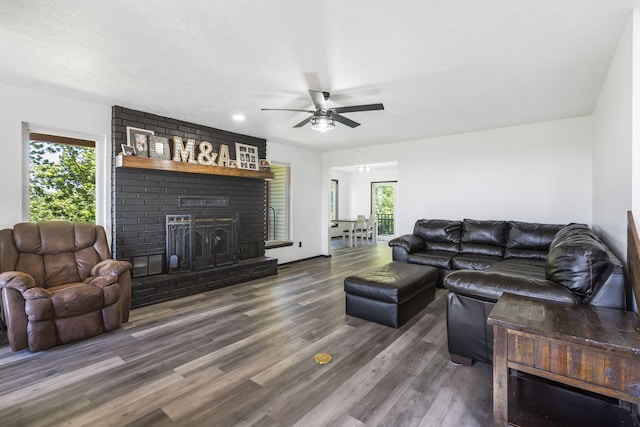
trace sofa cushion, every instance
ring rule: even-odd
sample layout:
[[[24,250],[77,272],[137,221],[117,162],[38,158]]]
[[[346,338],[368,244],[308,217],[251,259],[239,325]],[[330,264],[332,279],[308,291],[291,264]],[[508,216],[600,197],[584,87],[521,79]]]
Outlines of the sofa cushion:
[[[529,278],[544,279],[546,278],[545,264],[545,260],[530,259],[522,258],[510,258],[494,264],[485,271],[490,272],[494,272],[529,277]]]
[[[503,261],[501,257],[476,254],[456,254],[451,261],[451,266],[453,270],[459,270],[463,269],[472,270],[484,270],[497,263]]]
[[[564,227],[563,225],[530,223],[514,221],[510,221],[508,231],[504,258],[523,258],[545,260],[550,246],[558,231]]]
[[[425,241],[425,247],[427,250],[438,251],[444,251],[452,253],[458,253],[460,250],[460,244],[458,243],[441,242]]]
[[[492,221],[464,219],[462,226],[462,231],[460,253],[488,255],[502,257],[506,240],[507,226],[507,221]]]
[[[462,243],[469,243],[484,244],[491,245],[504,246],[506,242],[507,229],[508,223],[504,221],[478,220],[464,219],[462,226]]]
[[[548,250],[525,249],[505,248],[503,256],[506,259],[512,258],[521,259],[546,260]]]
[[[578,302],[574,294],[563,287],[551,281],[523,276],[496,272],[462,270],[453,272],[444,279],[444,286],[453,292],[492,302],[496,302],[504,292],[525,296],[544,299],[557,302],[574,303]]]
[[[437,219],[422,219],[415,222],[413,234],[419,236],[425,241],[447,243],[460,243],[461,222],[457,221]]]
[[[453,252],[424,250],[413,253],[410,253],[407,258],[407,262],[416,264],[425,265],[447,269],[451,269],[451,259],[457,254]]]
[[[550,243],[550,248],[556,245],[560,241],[565,239],[568,237],[580,234],[590,236],[596,240],[598,239],[594,232],[585,224],[576,223],[572,223],[562,228],[562,229],[557,232],[551,244]]]
[[[473,254],[491,256],[495,257],[502,258],[505,249],[501,246],[497,246],[485,244],[467,243],[462,243],[460,246],[460,253],[465,254]]]
[[[564,286],[584,301],[588,300],[597,289],[602,275],[610,265],[609,256],[603,244],[590,232],[581,228],[572,227],[574,233],[568,232],[563,233],[559,238],[554,239],[546,261],[546,278]]]

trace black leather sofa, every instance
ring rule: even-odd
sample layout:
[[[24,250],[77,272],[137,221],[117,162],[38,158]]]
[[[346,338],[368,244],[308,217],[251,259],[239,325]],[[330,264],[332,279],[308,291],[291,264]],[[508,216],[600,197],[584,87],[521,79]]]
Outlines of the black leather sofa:
[[[493,329],[486,324],[486,319],[500,296],[505,292],[572,304],[583,304],[620,309],[627,309],[623,265],[605,244],[584,224],[559,225],[530,223],[514,221],[498,221],[422,219],[417,221],[412,234],[398,237],[390,241],[394,260],[438,267],[440,285],[448,289],[447,302],[447,326],[448,344],[451,360],[456,363],[471,364],[474,360],[491,363],[493,356]]]

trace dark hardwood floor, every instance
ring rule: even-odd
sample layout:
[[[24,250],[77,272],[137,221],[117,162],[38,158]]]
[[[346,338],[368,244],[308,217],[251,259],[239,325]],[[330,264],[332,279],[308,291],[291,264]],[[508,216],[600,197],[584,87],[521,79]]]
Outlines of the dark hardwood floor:
[[[491,367],[487,365],[455,366],[449,362],[446,344],[445,291],[439,288],[435,301],[400,329],[394,329],[344,315],[343,278],[391,261],[391,250],[383,241],[377,245],[333,250],[332,258],[317,258],[282,266],[276,276],[135,310],[130,321],[123,329],[88,340],[37,353],[14,352],[4,343],[0,349],[0,426],[90,425],[94,426],[492,426]],[[333,354],[334,361],[325,365],[315,364],[313,356],[321,351]]]

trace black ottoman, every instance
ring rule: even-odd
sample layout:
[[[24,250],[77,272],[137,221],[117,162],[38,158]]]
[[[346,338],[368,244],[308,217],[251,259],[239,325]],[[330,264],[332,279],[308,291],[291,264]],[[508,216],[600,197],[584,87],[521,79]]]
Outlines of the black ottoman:
[[[350,276],[344,279],[344,290],[346,294],[346,314],[396,328],[402,325],[431,302],[435,297],[437,274],[437,268],[427,266],[394,261],[376,270],[356,276]]]

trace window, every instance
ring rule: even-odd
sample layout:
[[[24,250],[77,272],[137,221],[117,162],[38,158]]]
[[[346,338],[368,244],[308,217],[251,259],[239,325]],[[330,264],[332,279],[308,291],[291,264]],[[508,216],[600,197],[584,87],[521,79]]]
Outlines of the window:
[[[267,241],[290,241],[290,166],[276,165],[272,164],[271,170],[274,174],[274,179],[267,182]]]
[[[330,198],[330,220],[338,219],[339,212],[338,214],[339,192],[339,182],[335,179],[331,179]]]
[[[371,212],[376,214],[378,219],[378,237],[391,237],[395,235],[395,216],[396,194],[396,182],[391,181],[387,182],[371,182]]]
[[[29,171],[28,202],[29,221],[35,221],[57,219],[63,219],[96,223],[96,158],[95,141],[29,132]]]

